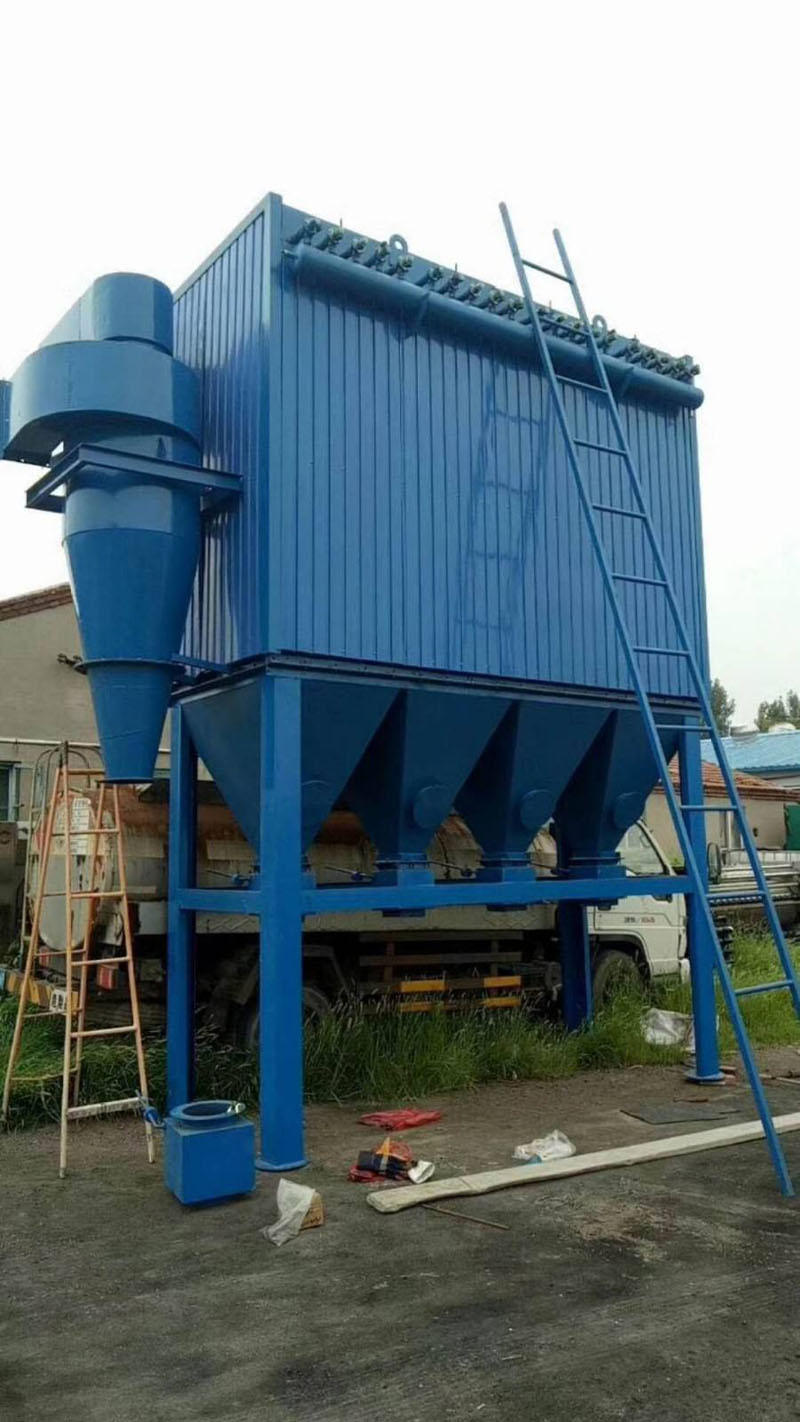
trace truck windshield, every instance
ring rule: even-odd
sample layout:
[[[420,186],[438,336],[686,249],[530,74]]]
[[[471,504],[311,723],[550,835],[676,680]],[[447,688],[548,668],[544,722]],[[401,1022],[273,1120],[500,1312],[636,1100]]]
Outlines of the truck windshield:
[[[635,824],[626,833],[619,846],[619,851],[623,865],[630,874],[638,876],[661,875],[665,873],[665,868],[658,854],[640,824]]]

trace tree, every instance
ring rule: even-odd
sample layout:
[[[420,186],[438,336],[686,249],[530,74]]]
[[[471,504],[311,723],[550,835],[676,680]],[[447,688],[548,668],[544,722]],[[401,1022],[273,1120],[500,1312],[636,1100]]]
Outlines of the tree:
[[[735,701],[729,694],[719,679],[714,679],[711,688],[711,705],[715,724],[720,735],[725,736],[730,734],[733,716],[735,711]]]
[[[793,690],[789,690],[786,694],[775,699],[762,701],[759,705],[755,719],[757,728],[763,732],[768,731],[772,725],[783,722],[789,722],[800,728],[800,696]]]

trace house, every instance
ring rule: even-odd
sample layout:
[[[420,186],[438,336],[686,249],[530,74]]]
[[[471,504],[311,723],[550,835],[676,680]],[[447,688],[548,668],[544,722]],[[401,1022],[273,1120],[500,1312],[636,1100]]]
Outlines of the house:
[[[800,804],[800,782],[793,788],[734,769],[734,777],[747,819],[759,848],[784,849],[786,842],[786,805]],[[659,786],[650,794],[645,811],[645,821],[670,859],[680,860],[681,853],[663,787]],[[723,848],[742,848],[735,815],[731,811],[720,810],[705,815],[708,842],[716,842]],[[704,804],[728,803],[729,798],[721,772],[716,764],[704,759],[702,769]],[[679,791],[679,773],[676,761],[669,767],[673,785]]]
[[[35,764],[45,748],[66,740],[90,754],[98,739],[87,678],[75,669],[81,655],[81,644],[70,586],[61,584],[0,602],[0,822],[27,821]]]
[[[43,748],[65,738],[75,743],[90,744],[98,741],[87,680],[73,669],[82,649],[69,585],[61,584],[0,602],[0,821],[24,820],[30,795],[30,773]]]
[[[723,742],[730,765],[734,769],[783,786],[800,787],[800,729],[786,729],[782,727],[765,732],[747,732],[724,738]],[[711,740],[703,740],[701,744],[701,754],[704,761],[711,763],[717,762]]]

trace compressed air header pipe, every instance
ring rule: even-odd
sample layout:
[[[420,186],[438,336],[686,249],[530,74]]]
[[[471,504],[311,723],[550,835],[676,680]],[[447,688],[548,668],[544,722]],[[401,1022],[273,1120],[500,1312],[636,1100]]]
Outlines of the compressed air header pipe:
[[[196,375],[172,356],[172,296],[167,286],[147,276],[115,273],[98,279],[13,375],[4,458],[48,465],[51,471],[29,492],[28,505],[63,510],[65,548],[107,777],[113,782],[146,781],[152,777],[198,559],[202,496],[199,386]]]

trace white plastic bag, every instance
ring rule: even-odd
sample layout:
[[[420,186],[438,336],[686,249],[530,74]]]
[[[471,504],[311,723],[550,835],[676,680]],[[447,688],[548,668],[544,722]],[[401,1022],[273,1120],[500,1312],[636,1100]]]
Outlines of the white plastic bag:
[[[310,1207],[314,1192],[312,1188],[281,1177],[278,1183],[276,1199],[279,1217],[276,1223],[261,1231],[275,1244],[279,1246],[298,1234]]]
[[[576,1154],[576,1147],[562,1131],[556,1129],[544,1137],[535,1139],[527,1143],[517,1145],[513,1152],[513,1159],[534,1163],[567,1158]]]
[[[645,1040],[649,1044],[667,1046],[672,1045],[687,1046],[693,1050],[693,1022],[690,1015],[655,1008],[651,1008],[642,1017],[642,1027]]]
[[[432,1162],[420,1159],[416,1161],[409,1167],[408,1174],[410,1180],[414,1183],[423,1183],[431,1179],[435,1171],[435,1166]]]

